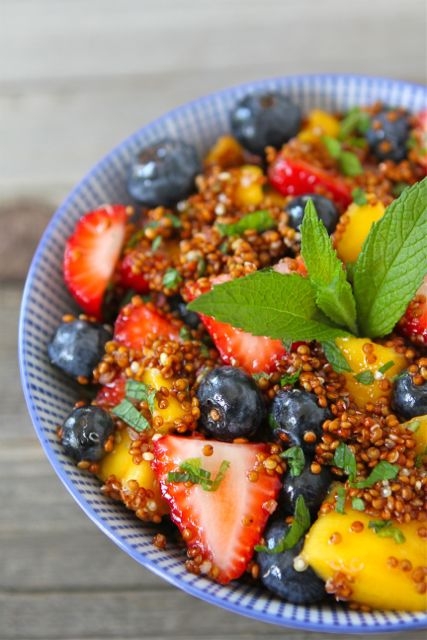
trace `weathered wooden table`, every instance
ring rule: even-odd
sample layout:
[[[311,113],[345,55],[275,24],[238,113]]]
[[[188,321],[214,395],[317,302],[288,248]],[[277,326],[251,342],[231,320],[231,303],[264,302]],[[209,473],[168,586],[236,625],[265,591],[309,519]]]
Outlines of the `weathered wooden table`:
[[[35,436],[22,397],[17,364],[17,329],[21,292],[30,257],[52,212],[82,174],[120,139],[164,111],[187,100],[228,85],[252,79],[281,74],[329,71],[367,73],[420,82],[426,81],[425,0],[360,0],[356,3],[302,0],[155,0],[0,0],[0,347],[0,640],[177,639],[221,640],[320,639],[325,635],[284,629],[238,617],[181,593],[128,558],[88,520],[66,491],[50,467]],[[403,640],[421,640],[425,633],[419,631],[398,635]]]

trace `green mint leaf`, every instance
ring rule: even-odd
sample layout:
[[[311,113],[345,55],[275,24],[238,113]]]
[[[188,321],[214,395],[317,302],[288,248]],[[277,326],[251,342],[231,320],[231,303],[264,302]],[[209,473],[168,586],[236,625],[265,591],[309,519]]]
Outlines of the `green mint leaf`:
[[[323,341],[321,345],[328,361],[334,370],[338,373],[351,372],[352,370],[346,359],[339,348],[334,341]]]
[[[355,510],[360,511],[364,511],[365,509],[365,503],[363,499],[361,498],[356,497],[352,499],[352,508]]]
[[[354,188],[351,193],[353,201],[353,202],[360,206],[367,204],[368,202],[365,192],[359,187]]]
[[[345,330],[332,324],[333,323],[316,308],[314,289],[309,279],[297,274],[280,274],[273,270],[256,272],[247,276],[214,286],[212,290],[198,297],[188,305],[188,309],[210,316],[255,335],[294,341],[328,340],[348,334]]]
[[[159,248],[162,243],[163,240],[162,236],[156,236],[152,242],[151,246],[151,250],[154,252]]]
[[[167,478],[167,482],[189,482],[193,484],[198,484],[206,491],[216,491],[224,478],[227,470],[231,464],[227,461],[223,460],[215,478],[212,478],[211,473],[201,467],[201,458],[189,458],[181,463],[179,467],[179,471],[169,472]]]
[[[397,527],[390,521],[380,520],[373,520],[368,522],[368,527],[374,530],[377,535],[381,537],[392,537],[397,544],[401,544],[405,542],[405,537],[402,531]]]
[[[388,361],[377,370],[382,374],[385,374],[386,372],[387,371],[395,365],[393,364],[395,364],[393,360],[389,360],[391,361]]]
[[[354,487],[359,489],[368,488],[372,486],[376,483],[384,480],[388,480],[395,479],[399,472],[400,468],[398,465],[391,464],[388,461],[382,460],[374,467],[369,475],[366,479],[353,483]]]
[[[166,288],[171,289],[175,287],[182,281],[182,277],[180,273],[176,269],[171,267],[166,270],[163,277],[162,283]]]
[[[280,382],[281,387],[288,386],[293,386],[298,381],[301,371],[301,369],[299,369],[293,373],[287,374],[281,377]]]
[[[348,151],[342,151],[338,159],[339,166],[342,173],[347,176],[353,177],[359,175],[363,174],[363,168],[356,154]]]
[[[277,224],[268,210],[260,210],[245,215],[236,222],[227,224],[219,223],[216,225],[224,236],[242,235],[245,230],[254,230],[261,232],[274,228]]]
[[[415,433],[419,428],[421,426],[421,422],[419,420],[415,419],[414,419],[405,425],[407,429]]]
[[[150,428],[150,424],[132,403],[129,399],[125,398],[117,405],[111,409],[111,412],[138,432],[143,431]]]
[[[335,507],[335,511],[341,514],[345,514],[346,491],[344,486],[340,486],[336,488]]]
[[[357,473],[357,467],[355,455],[349,447],[349,446],[342,442],[340,442],[337,448],[334,453],[333,464],[337,467],[343,470],[346,475],[348,475],[350,482],[354,481]]]
[[[370,128],[370,116],[359,108],[355,107],[349,111],[340,123],[339,139],[343,140],[356,133],[363,134]]]
[[[353,333],[357,333],[356,318],[356,307],[351,287],[346,278],[346,273],[342,263],[337,256],[332,246],[331,240],[323,223],[319,218],[312,200],[306,203],[301,229],[301,254],[304,260],[309,276],[310,281],[315,289],[317,306],[334,322],[347,328]]]
[[[274,547],[270,547],[263,545],[256,545],[254,550],[273,554],[282,553],[287,550],[293,548],[299,541],[309,528],[311,523],[310,514],[302,495],[297,497],[294,514],[294,518],[290,527],[285,535]]]
[[[361,384],[369,386],[369,385],[374,384],[373,383],[375,379],[373,372],[369,370],[365,370],[355,375],[354,376],[355,380]]]
[[[304,468],[305,462],[305,456],[303,451],[301,447],[297,446],[292,446],[281,454],[281,457],[287,460],[289,466],[289,470],[291,477],[296,477],[300,476]]]
[[[342,150],[341,144],[336,138],[329,136],[324,135],[321,139],[327,150],[330,156],[337,159],[341,156]]]
[[[372,337],[384,336],[389,333],[404,313],[425,275],[427,260],[427,177],[423,180],[409,187],[395,200],[390,204],[382,218],[373,225],[355,265],[353,274],[354,282],[353,289],[356,300],[357,314],[361,335]]]
[[[136,400],[140,402],[142,401],[146,401],[152,414],[154,410],[154,403],[156,394],[156,390],[142,382],[131,379],[126,380],[125,395],[128,398]]]

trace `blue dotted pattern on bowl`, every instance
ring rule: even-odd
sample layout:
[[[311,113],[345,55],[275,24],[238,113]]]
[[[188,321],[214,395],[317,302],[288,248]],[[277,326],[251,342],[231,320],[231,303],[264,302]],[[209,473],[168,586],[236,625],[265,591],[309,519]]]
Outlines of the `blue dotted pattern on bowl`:
[[[305,111],[313,107],[336,111],[380,100],[390,105],[401,105],[416,113],[427,107],[427,91],[423,86],[381,78],[339,75],[310,75],[274,78],[238,86],[205,97],[178,108],[131,135],[99,162],[77,186],[54,215],[39,244],[30,268],[23,296],[19,332],[19,349],[21,378],[28,409],[38,436],[49,460],[59,477],[86,514],[121,548],[133,558],[152,571],[193,596],[236,613],[281,626],[335,633],[358,633],[408,630],[427,626],[427,615],[420,613],[374,611],[370,613],[355,612],[341,605],[297,606],[282,601],[260,589],[238,582],[222,586],[188,573],[184,567],[184,557],[181,550],[169,546],[166,551],[157,549],[152,545],[153,529],[135,518],[132,513],[101,495],[97,480],[82,473],[64,456],[55,436],[55,429],[69,412],[79,392],[48,364],[45,348],[63,314],[75,308],[65,288],[61,275],[61,265],[65,239],[73,230],[76,220],[85,212],[107,202],[129,202],[124,180],[132,157],[139,149],[167,135],[183,139],[196,145],[202,155],[218,136],[228,130],[228,113],[237,100],[249,92],[268,89],[281,91],[300,104]]]

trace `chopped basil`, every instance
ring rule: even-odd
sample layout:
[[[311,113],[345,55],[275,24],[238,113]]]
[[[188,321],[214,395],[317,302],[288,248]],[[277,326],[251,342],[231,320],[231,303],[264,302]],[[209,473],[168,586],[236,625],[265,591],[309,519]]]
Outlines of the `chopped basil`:
[[[368,201],[365,192],[359,187],[355,187],[357,188],[353,189],[351,194],[353,200],[357,205],[362,206],[368,203]]]
[[[278,542],[273,548],[270,548],[265,545],[256,545],[255,550],[259,552],[265,552],[271,554],[281,553],[295,546],[309,528],[311,523],[309,511],[305,503],[303,496],[299,495],[297,499],[294,514],[294,518],[286,534]]]
[[[111,409],[111,412],[137,431],[143,431],[150,428],[150,424],[147,420],[138,410],[129,399],[125,398],[117,405]]]
[[[400,468],[398,465],[391,464],[388,461],[382,460],[374,467],[369,475],[366,479],[353,483],[353,487],[361,489],[364,488],[368,488],[372,486],[377,482],[385,480],[390,480],[395,479],[399,472]]]
[[[366,370],[354,375],[355,380],[360,383],[364,385],[370,385],[375,381],[375,377],[372,371],[368,370]]]
[[[339,139],[343,140],[356,133],[361,134],[366,133],[370,126],[370,122],[371,122],[369,114],[358,107],[355,107],[347,112],[346,116],[343,119],[340,124]]]
[[[341,143],[335,138],[328,136],[323,136],[322,141],[331,157],[337,160],[340,170],[344,175],[351,176],[359,175],[364,172],[362,166],[358,158],[354,153],[344,150],[343,149]]]
[[[392,537],[397,544],[401,544],[405,542],[405,537],[402,531],[397,527],[390,521],[380,520],[373,520],[368,522],[368,527],[372,529],[378,536],[383,537]]]
[[[151,248],[154,253],[161,245],[163,239],[162,236],[156,236],[152,242]]]
[[[167,478],[167,482],[189,482],[193,484],[198,484],[206,491],[216,491],[224,478],[227,470],[231,464],[227,461],[222,461],[217,474],[215,478],[212,478],[211,474],[212,473],[201,467],[201,458],[189,458],[181,463],[179,466],[179,471],[169,472]]]
[[[281,454],[281,457],[287,459],[289,466],[289,470],[291,477],[298,477],[302,472],[304,468],[305,462],[305,458],[304,453],[301,447],[297,446],[292,446]]]
[[[394,364],[395,364],[393,360],[391,360],[387,362],[378,369],[378,371],[382,374],[386,373],[390,368],[394,366]]]
[[[336,496],[335,511],[341,514],[345,514],[345,513],[346,491],[344,486],[339,486],[336,491]]]
[[[360,511],[364,511],[365,509],[365,503],[363,499],[361,498],[356,497],[352,499],[352,508],[355,510]]]
[[[277,224],[268,210],[260,210],[245,215],[236,222],[227,224],[221,223],[217,223],[217,227],[224,236],[242,235],[245,230],[254,230],[258,232],[262,232],[274,228]]]
[[[354,454],[348,445],[341,441],[340,443],[335,451],[333,460],[333,464],[337,467],[343,470],[345,474],[347,474],[351,483],[355,479],[357,472],[357,468],[356,459]]]
[[[144,383],[140,381],[130,379],[126,381],[126,388],[125,393],[126,397],[139,401],[146,401],[149,407],[151,414],[154,410],[154,403],[156,394],[156,390],[150,387]]]
[[[283,375],[280,380],[280,384],[282,387],[288,385],[293,386],[298,380],[302,369],[298,369],[298,370],[292,373]]]
[[[162,283],[166,288],[171,289],[177,286],[182,280],[182,276],[177,269],[171,267],[166,270],[163,277]]]

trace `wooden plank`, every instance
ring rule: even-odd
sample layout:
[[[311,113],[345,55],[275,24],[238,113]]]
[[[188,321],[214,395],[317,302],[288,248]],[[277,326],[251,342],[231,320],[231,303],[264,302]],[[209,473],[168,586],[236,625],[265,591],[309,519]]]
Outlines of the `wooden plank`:
[[[169,592],[165,598],[162,593],[137,590],[117,591],[113,587],[109,592],[89,591],[55,593],[49,592],[12,594],[0,593],[0,609],[3,629],[0,633],[0,640],[39,638],[45,640],[56,638],[63,640],[91,638],[95,636],[107,639],[124,639],[135,636],[135,631],[139,629],[142,637],[200,639],[220,638],[224,640],[242,639],[277,638],[292,640],[324,640],[324,634],[310,633],[270,625],[224,611],[190,597],[176,590]],[[399,640],[423,640],[425,636],[422,631],[399,635]],[[379,640],[389,640],[388,634],[380,634],[375,636]],[[351,636],[340,635],[341,640],[350,640]]]
[[[3,0],[0,59],[0,77],[6,81],[77,77],[109,77],[113,75],[148,73],[155,75],[163,71],[197,69],[207,72],[212,69],[226,68],[240,60],[249,67],[253,64],[270,65],[274,57],[291,68],[303,61],[318,64],[327,60],[335,67],[350,70],[356,58],[364,62],[364,69],[370,69],[381,60],[390,60],[390,47],[382,48],[387,44],[393,46],[393,60],[398,65],[397,74],[404,69],[411,75],[411,62],[420,69],[419,55],[423,45],[424,29],[422,21],[424,6],[423,0],[407,0],[399,2],[360,0],[356,3],[343,3],[333,0],[314,3],[309,0],[294,0],[285,3],[278,0],[239,0],[193,1],[159,0],[155,3],[144,0],[90,0],[61,1],[53,0]],[[395,37],[402,33],[410,33],[410,38]]]

